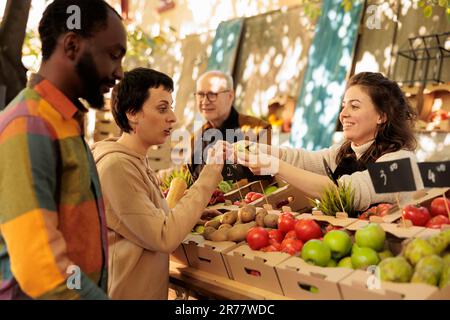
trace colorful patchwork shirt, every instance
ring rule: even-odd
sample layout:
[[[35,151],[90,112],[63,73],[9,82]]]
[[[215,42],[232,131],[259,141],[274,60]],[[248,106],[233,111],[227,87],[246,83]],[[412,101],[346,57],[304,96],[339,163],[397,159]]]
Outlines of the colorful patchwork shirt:
[[[82,113],[67,97],[46,79],[36,75],[35,80],[18,95],[0,115],[0,299],[106,299],[107,269],[107,248],[106,227],[103,203],[97,172],[91,153],[83,137],[78,115]]]

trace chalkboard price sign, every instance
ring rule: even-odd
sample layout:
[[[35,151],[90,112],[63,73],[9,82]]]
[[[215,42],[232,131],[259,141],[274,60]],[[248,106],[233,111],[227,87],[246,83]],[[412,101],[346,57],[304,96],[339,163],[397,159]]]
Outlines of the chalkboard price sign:
[[[429,188],[438,187],[450,187],[450,161],[444,161],[442,162],[426,162],[418,163],[422,179],[425,187]]]
[[[387,193],[409,191],[415,191],[416,187],[410,159],[408,158],[383,162],[368,163],[367,167],[376,193]]]

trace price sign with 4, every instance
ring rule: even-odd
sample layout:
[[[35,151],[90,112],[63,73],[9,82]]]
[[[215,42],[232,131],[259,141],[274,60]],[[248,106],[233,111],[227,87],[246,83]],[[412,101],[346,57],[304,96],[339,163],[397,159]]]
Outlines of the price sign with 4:
[[[427,162],[419,163],[419,168],[423,182],[425,187],[433,188],[434,187],[450,187],[450,161],[444,161],[440,162]]]

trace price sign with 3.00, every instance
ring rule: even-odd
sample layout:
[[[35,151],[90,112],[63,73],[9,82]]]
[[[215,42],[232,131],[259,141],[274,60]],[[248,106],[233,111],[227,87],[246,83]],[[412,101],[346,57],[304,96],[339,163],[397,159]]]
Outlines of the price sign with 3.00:
[[[415,191],[416,187],[413,173],[411,163],[409,158],[383,162],[369,163],[367,167],[376,193],[385,193],[409,191]]]

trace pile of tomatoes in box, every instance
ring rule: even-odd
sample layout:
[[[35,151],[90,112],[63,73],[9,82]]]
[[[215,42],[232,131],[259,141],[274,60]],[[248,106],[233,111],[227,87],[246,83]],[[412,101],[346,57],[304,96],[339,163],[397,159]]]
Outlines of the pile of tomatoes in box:
[[[408,205],[403,208],[402,214],[403,218],[411,221],[414,226],[423,226],[429,228],[441,229],[441,225],[450,224],[449,216],[447,211],[450,206],[450,200],[443,197],[439,197],[434,199],[431,203],[429,208],[421,205]]]
[[[316,221],[309,219],[295,219],[293,213],[285,212],[280,215],[278,219],[278,228],[269,231],[261,227],[255,227],[249,230],[247,234],[246,240],[250,248],[254,250],[259,250],[265,252],[283,252],[291,255],[295,255],[300,253],[303,247],[303,244],[312,239],[321,239],[325,233],[333,229],[341,229],[337,227],[328,226],[324,231]]]
[[[393,205],[388,203],[382,203],[376,206],[373,206],[367,210],[358,217],[358,219],[364,220],[368,220],[370,216],[380,216],[382,217],[388,214]]]
[[[245,204],[249,204],[265,196],[261,193],[255,192],[248,192],[243,200],[243,201]],[[239,206],[242,204],[240,201],[236,201],[232,204]]]

